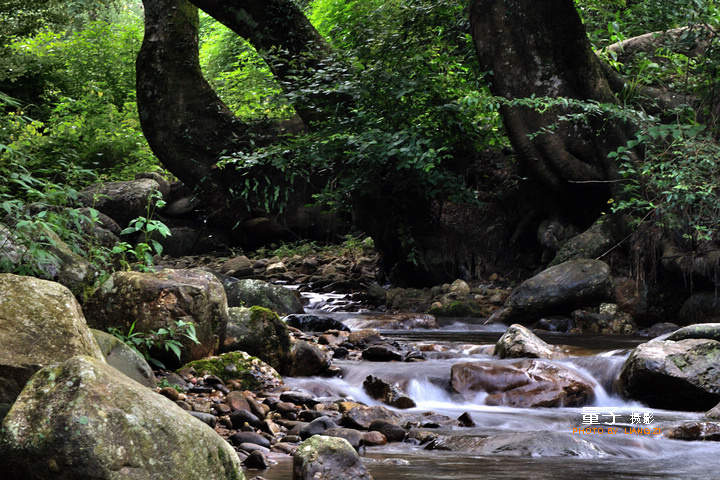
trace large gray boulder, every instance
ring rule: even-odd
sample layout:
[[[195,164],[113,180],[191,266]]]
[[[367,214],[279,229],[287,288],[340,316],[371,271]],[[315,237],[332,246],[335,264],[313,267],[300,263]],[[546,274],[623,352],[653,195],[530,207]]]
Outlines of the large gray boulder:
[[[306,440],[299,445],[293,457],[293,480],[373,480],[356,451],[346,439],[317,435]]]
[[[147,387],[155,388],[157,384],[157,380],[152,369],[143,356],[116,337],[106,332],[94,329],[90,329],[97,342],[108,364],[134,380]]]
[[[289,330],[286,324],[280,319],[276,313],[266,308],[255,306],[250,308],[238,307],[229,308],[229,318],[225,340],[220,350],[226,352],[240,350],[257,357],[274,368],[282,375],[290,373],[291,357],[291,340]]]
[[[513,324],[506,331],[496,344],[493,353],[501,358],[543,358],[550,359],[562,356],[556,347],[548,344],[534,334],[527,328],[518,324]]]
[[[258,306],[267,308],[276,312],[282,315],[304,313],[303,306],[299,299],[292,290],[260,280],[252,279],[243,279],[236,282],[233,282],[225,286],[229,307],[247,307]]]
[[[213,274],[200,270],[176,270],[168,269],[152,273],[138,272],[116,272],[96,290],[83,307],[89,325],[100,330],[116,327],[127,333],[134,322],[134,331],[147,333],[164,328],[175,328],[177,321],[193,322],[197,337],[200,343],[196,344],[184,337],[175,338],[183,344],[181,362],[170,352],[158,351],[150,353],[168,366],[181,364],[213,354],[224,339],[228,320],[227,302],[222,285]]]
[[[104,358],[96,341],[86,323],[80,306],[71,292],[61,284],[45,280],[9,274],[0,274],[0,403],[12,403],[32,375],[45,366],[66,360],[77,355],[88,355],[104,363]]]
[[[502,363],[487,361],[458,363],[451,367],[451,388],[470,402],[484,400],[485,404],[528,408],[537,407],[579,407],[590,404],[594,399],[594,382],[575,371],[558,363],[534,359],[527,359],[508,363]]]
[[[131,380],[103,362],[87,357],[74,357],[61,364],[45,368],[34,375],[5,418],[0,429],[0,456],[3,460],[3,478],[64,479],[107,479],[194,478],[226,480],[244,478],[236,451],[207,425],[188,414],[171,401]]]
[[[689,338],[679,339],[684,335],[676,334],[677,340],[656,340],[642,344],[635,348],[623,365],[620,375],[621,385],[627,396],[655,408],[691,411],[702,411],[710,409],[720,401],[720,341],[707,338]]]
[[[149,205],[154,202],[153,197],[156,191],[160,191],[161,185],[156,179],[143,178],[130,181],[97,183],[84,189],[79,193],[80,202],[85,206],[94,208],[110,217],[123,227],[127,226],[131,220],[141,216],[145,216]]]
[[[5,226],[0,223],[0,250],[3,262],[7,262],[13,269],[25,265],[35,271],[35,275],[44,279],[56,281],[69,288],[78,298],[84,293],[83,289],[94,283],[98,271],[88,260],[73,252],[67,244],[51,231],[43,230],[41,234],[49,239],[49,243],[42,248],[53,257],[44,259],[28,254],[28,242],[36,239],[22,237],[13,232]]]
[[[581,437],[570,433],[549,431],[529,431],[521,432],[501,433],[497,435],[487,436],[439,436],[430,443],[427,448],[435,450],[449,450],[457,452],[496,456],[539,457],[543,458],[552,457],[566,457],[595,458],[609,455],[597,446]]]
[[[549,268],[522,283],[513,290],[502,308],[498,310],[488,319],[487,323],[514,323],[529,324],[545,315],[568,314],[576,308],[589,306],[612,300],[613,286],[609,266],[600,260],[572,260]]]

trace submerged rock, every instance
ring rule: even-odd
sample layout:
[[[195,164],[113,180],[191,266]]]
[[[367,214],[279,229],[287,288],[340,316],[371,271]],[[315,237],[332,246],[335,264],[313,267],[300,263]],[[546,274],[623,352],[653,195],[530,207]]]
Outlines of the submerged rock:
[[[608,455],[597,446],[581,437],[567,433],[545,431],[541,432],[520,432],[504,433],[487,437],[471,436],[444,436],[438,437],[431,442],[427,448],[433,450],[447,450],[477,454],[531,457],[570,457],[593,458],[602,457]]]
[[[416,403],[396,384],[392,384],[372,375],[368,375],[363,383],[363,389],[373,398],[395,408],[404,409],[412,408],[416,407]]]
[[[121,374],[105,363],[89,357],[75,357],[61,364],[45,368],[34,375],[4,420],[0,434],[0,454],[3,459],[3,476],[8,478],[99,479],[154,478],[195,478],[225,480],[244,478],[236,452],[207,425],[189,415],[171,401]]]
[[[0,403],[10,403],[19,395],[25,384],[35,372],[46,366],[66,360],[77,355],[90,356],[102,362],[105,360],[96,340],[87,325],[80,306],[71,292],[61,284],[45,280],[9,274],[0,274]]]
[[[306,440],[299,445],[293,457],[293,480],[373,480],[371,476],[362,462],[356,450],[345,439],[318,435]]]

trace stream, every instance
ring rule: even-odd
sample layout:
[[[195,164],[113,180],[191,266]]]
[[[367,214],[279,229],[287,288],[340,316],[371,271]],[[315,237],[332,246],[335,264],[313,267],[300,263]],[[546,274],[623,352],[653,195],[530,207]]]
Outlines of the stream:
[[[475,423],[474,427],[440,426],[432,431],[438,435],[454,437],[457,445],[471,445],[462,451],[428,450],[424,446],[405,442],[368,448],[361,454],[374,480],[424,479],[451,480],[525,478],[562,480],[579,479],[720,479],[720,442],[688,442],[668,439],[658,432],[685,422],[704,420],[704,413],[658,410],[621,398],[614,388],[614,382],[627,355],[638,344],[650,340],[644,337],[559,334],[540,335],[546,342],[562,347],[569,357],[560,361],[596,380],[595,403],[584,408],[518,408],[483,405],[483,394],[470,403],[447,389],[451,366],[458,362],[489,360],[504,362],[491,355],[492,347],[507,327],[480,325],[477,319],[444,319],[437,330],[380,330],[381,334],[389,339],[425,347],[426,362],[380,363],[337,360],[333,363],[343,369],[342,378],[285,378],[288,385],[320,397],[350,399],[372,405],[380,405],[362,390],[362,381],[371,374],[400,385],[417,404],[414,409],[396,411],[404,416],[432,412],[456,419],[467,412]],[[472,453],[473,437],[522,438],[522,448],[498,449],[492,454]],[[266,471],[248,473],[248,479],[257,474],[268,480],[290,480],[292,476],[292,460],[272,458],[279,463]],[[333,311],[330,303],[322,303],[314,312],[332,316],[353,329],[363,328],[363,319],[366,315]],[[558,440],[587,444],[601,453],[588,455],[574,451],[559,451],[554,446]]]

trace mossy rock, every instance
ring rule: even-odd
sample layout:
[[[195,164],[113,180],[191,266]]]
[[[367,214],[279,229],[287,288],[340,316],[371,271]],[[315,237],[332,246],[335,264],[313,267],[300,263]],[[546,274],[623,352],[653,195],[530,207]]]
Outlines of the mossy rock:
[[[185,365],[183,369],[193,367],[198,375],[214,375],[226,382],[233,380],[240,382],[242,389],[255,391],[275,387],[282,384],[282,379],[275,369],[258,358],[241,351],[235,351],[191,362]]]
[[[234,307],[229,309],[229,319],[225,341],[222,347],[222,351],[243,351],[251,355],[256,356],[280,372],[287,375],[290,362],[291,342],[289,330],[286,324],[272,310],[262,307],[254,306],[250,308]]]

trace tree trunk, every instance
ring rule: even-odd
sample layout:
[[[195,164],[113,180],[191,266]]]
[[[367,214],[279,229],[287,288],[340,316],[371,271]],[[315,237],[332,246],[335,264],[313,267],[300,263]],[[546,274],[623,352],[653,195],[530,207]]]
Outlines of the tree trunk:
[[[216,167],[222,153],[249,149],[249,127],[238,120],[224,104],[203,77],[199,62],[198,27],[199,20],[197,8],[184,0],[145,0],[145,35],[137,60],[137,100],[141,126],[151,148],[163,165],[187,185],[198,187],[200,196],[214,210],[225,209],[228,199],[228,193],[238,179],[232,173]]]
[[[616,100],[599,60],[593,51],[572,0],[559,0],[552,2],[540,2],[533,0],[477,0],[472,5],[470,15],[472,33],[481,68],[492,73],[490,88],[494,95],[507,99],[501,110],[505,126],[522,168],[542,197],[539,208],[546,208],[546,214],[557,215],[582,223],[592,222],[606,205],[609,196],[620,192],[618,167],[607,155],[625,144],[632,130],[630,126],[601,114],[588,114],[582,119],[563,117],[583,112],[579,106],[557,104],[542,111],[512,102],[517,99],[544,98],[578,100],[614,104]]]

